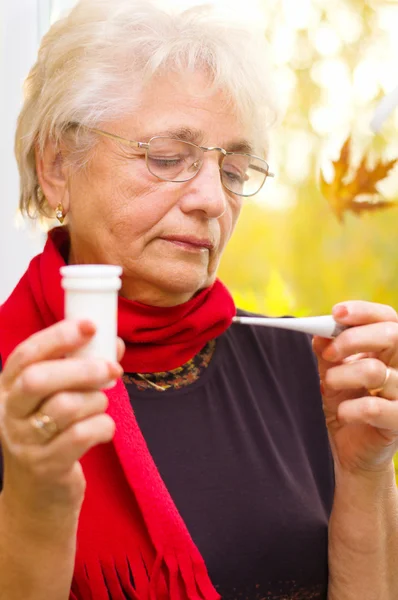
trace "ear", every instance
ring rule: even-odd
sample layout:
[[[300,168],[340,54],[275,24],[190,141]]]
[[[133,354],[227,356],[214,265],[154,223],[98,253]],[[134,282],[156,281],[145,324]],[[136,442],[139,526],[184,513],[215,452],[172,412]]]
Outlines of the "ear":
[[[55,210],[60,203],[63,207],[64,215],[69,211],[68,170],[65,159],[65,150],[62,146],[56,145],[54,141],[49,139],[46,143],[42,153],[37,144],[35,148],[35,154],[36,170],[39,183],[49,205]]]

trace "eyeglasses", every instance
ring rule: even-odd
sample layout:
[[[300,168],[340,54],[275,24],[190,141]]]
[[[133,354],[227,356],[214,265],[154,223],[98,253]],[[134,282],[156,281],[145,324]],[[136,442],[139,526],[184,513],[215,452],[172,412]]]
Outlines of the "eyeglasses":
[[[116,141],[121,144],[130,148],[145,150],[146,166],[151,174],[161,180],[171,182],[185,182],[195,177],[203,165],[205,152],[216,151],[221,153],[222,157],[219,165],[221,181],[224,187],[234,194],[245,197],[253,196],[260,191],[268,177],[274,177],[274,174],[270,172],[268,163],[263,159],[253,155],[244,153],[227,152],[224,148],[198,146],[190,142],[162,136],[153,136],[148,143],[132,141],[96,128],[90,128],[73,122],[72,126],[83,127],[89,131]]]

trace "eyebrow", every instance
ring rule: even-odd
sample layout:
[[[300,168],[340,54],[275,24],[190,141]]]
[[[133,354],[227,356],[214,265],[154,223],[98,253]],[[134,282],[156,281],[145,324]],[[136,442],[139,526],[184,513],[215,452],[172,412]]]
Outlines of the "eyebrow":
[[[172,129],[167,129],[157,133],[156,136],[162,136],[189,142],[199,146],[203,145],[203,141],[205,138],[205,131],[188,127],[179,127]],[[247,139],[236,139],[226,144],[224,149],[230,152],[239,152],[243,153],[254,154],[254,149],[252,144]],[[154,136],[144,136],[149,139]]]

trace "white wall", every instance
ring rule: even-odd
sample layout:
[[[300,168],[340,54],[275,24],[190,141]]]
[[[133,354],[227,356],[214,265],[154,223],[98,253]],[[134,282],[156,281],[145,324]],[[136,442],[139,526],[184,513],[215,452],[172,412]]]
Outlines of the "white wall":
[[[0,0],[0,173],[0,304],[7,297],[26,268],[31,257],[42,249],[44,236],[38,232],[29,231],[29,227],[16,227],[16,215],[18,203],[19,187],[17,168],[13,153],[14,136],[17,116],[21,105],[23,81],[34,60],[38,45],[40,22],[46,16],[43,12],[47,2],[36,0]]]

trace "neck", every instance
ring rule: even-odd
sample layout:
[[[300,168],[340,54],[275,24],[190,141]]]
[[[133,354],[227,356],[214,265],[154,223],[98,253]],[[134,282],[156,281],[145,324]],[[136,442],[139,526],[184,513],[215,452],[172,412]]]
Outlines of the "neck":
[[[183,304],[189,301],[195,294],[190,292],[174,292],[172,291],[159,289],[147,282],[134,280],[122,277],[122,287],[120,293],[120,295],[129,300],[139,302],[148,306],[165,307],[171,307]]]

